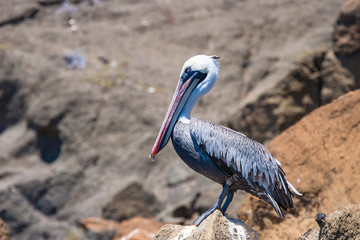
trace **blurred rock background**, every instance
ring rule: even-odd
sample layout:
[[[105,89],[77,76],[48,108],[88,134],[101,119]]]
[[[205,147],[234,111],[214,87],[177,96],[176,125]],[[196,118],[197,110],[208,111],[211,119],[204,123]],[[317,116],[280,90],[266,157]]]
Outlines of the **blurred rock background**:
[[[102,221],[119,221],[123,223],[136,216],[146,222],[155,217],[158,221],[177,223],[189,223],[199,214],[211,206],[221,191],[220,187],[189,169],[176,155],[171,146],[164,149],[153,163],[147,159],[177,82],[184,61],[196,54],[215,54],[220,56],[221,74],[216,87],[198,103],[192,114],[233,128],[261,142],[266,143],[315,109],[360,86],[360,4],[358,0],[321,0],[317,1],[263,0],[170,1],[118,0],[2,0],[0,4],[0,217],[5,223],[12,239],[61,239],[81,237],[96,239],[101,235],[92,234],[87,220],[95,217],[101,227]],[[298,211],[304,211],[304,219],[314,219],[313,213],[322,205],[312,205],[320,195],[312,194],[329,183],[322,181],[312,193],[305,184],[297,181],[298,170],[285,167],[290,180],[305,193],[307,204],[298,203]],[[272,212],[260,211],[249,206],[254,212],[240,213],[257,232],[273,230],[280,220],[270,220]],[[281,154],[275,150],[280,161],[302,165],[301,171],[311,176],[312,164],[298,163],[296,157],[307,156],[305,150],[297,155],[286,148],[287,140],[278,145],[286,149]],[[339,120],[335,125],[345,125],[344,129],[353,129],[340,138],[351,136],[353,146],[359,146],[359,126],[355,119],[350,127]],[[359,175],[359,152],[351,151],[355,165],[351,174],[344,174],[341,182],[352,182],[352,176]],[[245,197],[244,193],[238,193],[229,210],[229,215],[235,218]],[[299,229],[283,233],[283,237],[299,236],[314,222],[309,220]],[[333,162],[346,158],[348,151],[345,147],[332,155]],[[328,164],[320,164],[319,168],[324,174],[331,171]],[[329,204],[324,211],[335,211],[341,204]],[[328,138],[320,134],[316,141],[319,147],[328,146],[319,140]],[[121,236],[111,230],[105,234],[109,239]],[[296,212],[288,216],[296,223],[300,214]],[[347,110],[358,114],[360,108],[351,106]],[[358,198],[351,197],[344,204],[356,203]],[[319,117],[320,127],[328,121]],[[322,155],[309,163],[324,160]],[[311,134],[301,141],[310,142]],[[334,114],[343,112],[340,105]],[[122,235],[131,236],[131,230]]]

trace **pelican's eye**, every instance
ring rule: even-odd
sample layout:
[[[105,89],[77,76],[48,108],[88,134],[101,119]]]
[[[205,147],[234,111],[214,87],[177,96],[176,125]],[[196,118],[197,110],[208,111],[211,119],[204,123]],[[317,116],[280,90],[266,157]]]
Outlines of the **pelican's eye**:
[[[191,66],[187,66],[184,70],[184,71],[181,77],[182,81],[183,82],[187,81],[192,74],[192,71]]]

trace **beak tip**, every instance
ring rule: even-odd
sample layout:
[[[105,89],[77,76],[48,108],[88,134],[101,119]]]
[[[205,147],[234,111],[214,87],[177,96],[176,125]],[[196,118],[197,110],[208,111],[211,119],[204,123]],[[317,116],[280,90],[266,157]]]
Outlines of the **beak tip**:
[[[149,157],[153,162],[155,159],[155,153],[154,156],[151,152],[149,155]]]

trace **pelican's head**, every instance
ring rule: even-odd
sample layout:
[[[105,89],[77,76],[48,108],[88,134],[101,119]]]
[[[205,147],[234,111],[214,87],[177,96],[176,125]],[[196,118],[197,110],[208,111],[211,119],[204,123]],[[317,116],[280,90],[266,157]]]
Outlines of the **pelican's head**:
[[[197,55],[187,60],[183,66],[180,74],[180,78],[172,100],[152,150],[150,157],[154,158],[157,153],[166,145],[169,140],[175,124],[179,118],[187,120],[190,118],[190,113],[193,107],[200,97],[207,93],[214,85],[219,74],[219,63],[215,60],[219,58],[215,55],[211,56],[201,55]]]
[[[197,72],[202,73],[207,75],[208,74],[215,75],[210,77],[209,77],[206,82],[207,84],[212,83],[211,87],[212,86],[213,86],[216,81],[217,78],[219,73],[219,64],[216,59],[220,58],[219,57],[215,55],[210,56],[204,55],[197,55],[187,60],[184,64],[181,71],[180,76],[180,81],[182,78],[186,80],[187,79],[193,74]]]

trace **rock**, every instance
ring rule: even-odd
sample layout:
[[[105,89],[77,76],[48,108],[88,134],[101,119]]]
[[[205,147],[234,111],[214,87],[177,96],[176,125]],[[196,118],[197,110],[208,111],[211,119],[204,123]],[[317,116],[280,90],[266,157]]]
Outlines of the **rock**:
[[[329,103],[333,100],[346,93],[352,90],[356,89],[360,87],[360,79],[358,79],[355,73],[350,69],[343,65],[342,61],[336,57],[333,51],[327,51],[324,56],[323,60],[320,67],[320,75],[318,83],[320,95],[318,98],[317,106],[320,106]]]
[[[178,157],[171,146],[166,146],[154,163],[148,160],[148,156],[177,81],[180,68],[185,60],[196,53],[217,54],[221,56],[221,76],[214,90],[198,104],[193,114],[218,123],[225,120],[242,99],[259,85],[264,85],[268,78],[274,78],[286,74],[292,62],[305,51],[311,51],[324,42],[330,44],[331,28],[343,0],[291,1],[285,4],[283,0],[236,1],[232,0],[211,2],[203,1],[201,9],[195,1],[170,3],[161,0],[155,4],[149,1],[93,1],[71,0],[70,12],[75,6],[76,12],[56,14],[64,10],[63,0],[19,0],[15,1],[0,1],[0,23],[20,16],[18,24],[7,23],[0,28],[0,215],[5,221],[12,239],[53,239],[67,236],[75,224],[83,219],[102,216],[102,211],[114,198],[134,182],[141,184],[143,190],[155,199],[147,214],[159,215],[162,211],[155,212],[152,207],[159,206],[163,209],[180,205],[189,206],[199,193],[202,197],[186,216],[192,218],[216,199],[205,199],[206,193],[216,184],[189,169]],[[68,69],[64,57],[77,50],[87,59],[85,69]],[[144,203],[137,194],[132,194],[137,203]],[[36,14],[27,14],[27,9],[37,9]],[[174,211],[169,211],[168,219],[174,216]],[[180,222],[187,222],[189,218],[181,217]],[[113,209],[122,209],[115,204]],[[132,210],[129,218],[136,213]]]
[[[5,7],[4,5],[3,7],[4,3],[2,3],[2,8],[0,11],[0,27],[3,27],[10,24],[19,24],[26,20],[33,18],[36,16],[39,10],[34,2],[30,1],[26,2],[23,2],[25,3],[20,6],[18,6],[11,11],[4,11],[7,7],[11,7],[11,4],[5,2]]]
[[[24,117],[25,104],[24,101],[24,92],[21,88],[19,80],[21,74],[19,70],[16,74],[16,60],[9,56],[5,54],[0,54],[0,67],[1,65],[0,74],[0,80],[1,78],[0,87],[0,113],[1,111],[0,120],[0,133],[4,131],[5,129],[18,122]]]
[[[44,179],[39,178],[33,181],[29,181],[26,183],[16,186],[19,191],[20,191],[22,196],[26,198],[37,210],[46,215],[50,216],[55,214],[66,204],[68,200],[67,196],[62,193],[65,192],[71,193],[73,189],[77,182],[83,177],[81,173],[73,173],[68,171],[50,176],[44,177]]]
[[[123,221],[119,226],[119,228],[114,240],[121,240],[125,238],[125,239],[134,240],[141,240],[152,239],[159,230],[160,228],[163,224],[158,222],[153,219],[137,217],[127,220]]]
[[[354,75],[358,88],[360,85],[360,69],[358,64],[360,61],[360,29],[359,25],[360,9],[360,0],[347,0],[343,5],[340,11],[338,18],[336,22],[335,27],[333,34],[333,46],[335,55],[338,57],[344,67],[348,69]]]
[[[9,240],[9,235],[5,224],[1,218],[0,220],[0,240]]]
[[[358,76],[359,68],[343,65],[343,60],[336,57],[332,49],[324,48],[316,51],[312,53],[308,53],[300,59],[296,61],[285,76],[270,80],[252,91],[239,105],[228,118],[230,120],[224,122],[224,124],[243,133],[248,136],[261,142],[266,142],[299,120],[307,114],[320,106],[328,103],[340,96],[350,91],[360,87],[360,79]],[[348,62],[353,64],[359,61],[352,59]]]
[[[335,26],[335,30],[333,34],[334,48],[334,52],[338,55],[342,57],[346,57],[360,52],[360,29],[359,25],[360,9],[360,0],[347,0],[341,8],[340,13],[336,22]]]
[[[148,217],[156,215],[156,213],[160,211],[161,207],[161,203],[157,201],[156,197],[145,189],[143,187],[140,183],[135,182],[130,184],[123,190],[114,196],[114,198],[109,203],[104,206],[102,216],[107,219],[113,219],[111,220],[121,221],[136,216]]]
[[[360,30],[358,22],[360,10],[360,0],[349,0],[342,7],[333,32],[333,40],[334,44],[330,47],[324,44],[314,51],[305,51],[298,56],[293,65],[284,76],[280,75],[271,77],[267,77],[263,84],[258,86],[245,97],[228,117],[224,124],[241,132],[250,137],[262,142],[268,141],[290,126],[295,123],[308,113],[320,106],[328,103],[342,95],[350,91],[360,87],[360,69],[358,64],[360,61]]]
[[[311,228],[297,240],[337,240],[356,239],[360,239],[360,205],[351,205],[340,209],[332,213],[321,222],[318,227]]]
[[[135,217],[121,222],[112,221],[99,218],[91,218],[85,219],[82,223],[82,225],[90,239],[104,239],[106,238],[114,240],[128,239],[129,240],[145,240],[152,239],[163,224],[160,223],[148,218]]]
[[[162,222],[169,222],[179,224],[191,224],[196,218],[209,209],[213,206],[215,202],[218,198],[222,190],[222,186],[218,184],[209,187],[203,188],[198,190],[198,192],[191,200],[185,199],[177,204],[172,205],[167,207],[163,210],[157,215],[157,219]],[[240,191],[235,194],[232,202],[226,212],[230,217],[237,217],[237,212],[240,207],[246,196],[245,192]]]
[[[360,86],[356,81],[354,75],[347,69],[343,67],[339,59],[337,59],[331,50],[319,50],[319,51],[308,55],[294,65],[288,74],[283,78],[275,79],[264,86],[260,86],[241,102],[239,106],[224,124],[231,128],[239,130],[248,136],[262,142],[269,140],[296,122],[311,111],[322,105],[330,102],[334,99]]]
[[[159,231],[154,238],[154,240],[176,239],[181,240],[189,239],[204,240],[227,239],[239,239],[243,240],[248,239],[258,239],[257,233],[244,223],[238,220],[223,216],[219,210],[217,210],[204,220],[198,227],[193,225],[189,226],[174,225],[168,224],[162,227]]]
[[[39,211],[34,210],[34,205],[24,196],[22,194],[17,188],[13,187],[0,192],[0,216],[6,223],[11,239],[18,239],[16,238],[27,240],[47,238],[45,236],[57,236],[65,238],[65,237],[72,228],[72,227],[65,223],[54,219],[48,218]]]
[[[239,212],[240,218],[255,229],[261,237],[266,235],[266,239],[295,239],[312,225],[314,216],[319,212],[331,212],[338,208],[357,203],[360,198],[360,177],[358,169],[360,154],[360,110],[360,90],[356,90],[336,99],[332,102],[317,109],[283,132],[268,144],[268,148],[271,153],[284,164],[283,168],[287,174],[287,178],[304,196],[294,198],[295,210],[287,213],[285,219],[279,219],[269,205],[258,199],[248,196]]]
[[[81,224],[81,225],[85,231],[87,236],[91,239],[113,239],[115,235],[120,223],[115,221],[108,220],[100,218],[88,218],[84,220],[83,220]]]

